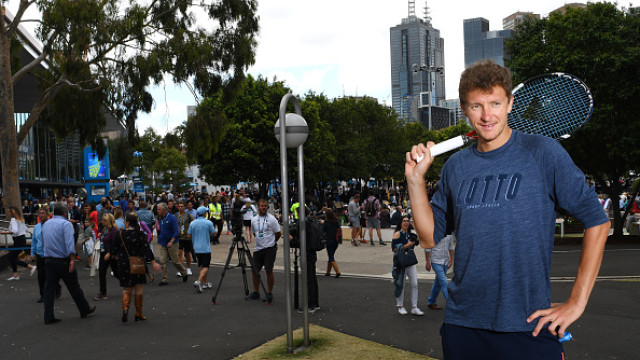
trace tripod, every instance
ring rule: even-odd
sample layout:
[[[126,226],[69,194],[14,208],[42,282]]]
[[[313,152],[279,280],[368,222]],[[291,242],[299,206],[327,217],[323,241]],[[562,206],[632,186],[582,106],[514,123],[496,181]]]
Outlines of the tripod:
[[[241,228],[239,232],[234,231],[234,236],[231,247],[230,245],[228,256],[225,263],[217,289],[212,298],[212,304],[216,305],[216,300],[227,270],[230,268],[229,265],[235,249],[237,248],[239,264],[242,270],[243,284],[244,284],[245,300],[247,300],[249,295],[249,290],[246,269],[247,265],[245,259],[249,259],[250,266],[256,275],[259,281],[265,296],[264,302],[267,302],[266,298],[267,290],[258,271],[256,271],[256,266],[246,241],[242,234]],[[272,304],[270,300],[268,304]]]

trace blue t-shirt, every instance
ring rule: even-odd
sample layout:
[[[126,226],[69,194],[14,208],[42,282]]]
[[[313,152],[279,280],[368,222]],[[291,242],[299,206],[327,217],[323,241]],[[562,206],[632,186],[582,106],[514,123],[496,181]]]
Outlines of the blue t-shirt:
[[[192,235],[193,246],[195,253],[211,253],[210,240],[210,235],[216,233],[215,229],[212,222],[208,220],[203,217],[200,217],[190,223],[188,230],[188,234]]]
[[[481,152],[474,145],[453,155],[443,167],[438,189],[432,200],[435,224],[434,237],[437,242],[452,230],[456,231],[455,275],[448,287],[449,295],[444,322],[466,327],[508,332],[533,330],[537,322],[527,324],[526,318],[536,310],[550,308],[550,270],[554,239],[556,208],[562,208],[584,223],[586,229],[609,221],[598,200],[595,191],[586,184],[584,175],[557,141],[546,137],[529,135],[514,131],[507,144],[493,151]]]

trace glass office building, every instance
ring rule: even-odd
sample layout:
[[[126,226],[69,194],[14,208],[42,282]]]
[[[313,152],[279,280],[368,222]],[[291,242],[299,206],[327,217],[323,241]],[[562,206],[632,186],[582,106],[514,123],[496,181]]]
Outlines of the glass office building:
[[[445,97],[444,52],[444,41],[440,36],[440,31],[433,28],[429,17],[422,19],[410,13],[409,17],[402,20],[401,24],[390,28],[390,45],[392,96],[392,106],[399,116],[404,122],[421,121],[421,108],[439,104]]]
[[[487,59],[491,59],[500,65],[504,66],[505,57],[507,56],[504,44],[504,40],[513,37],[513,30],[509,29],[505,30],[489,31],[489,20],[482,18],[474,18],[463,20],[464,40],[464,48],[465,68],[480,60]]]

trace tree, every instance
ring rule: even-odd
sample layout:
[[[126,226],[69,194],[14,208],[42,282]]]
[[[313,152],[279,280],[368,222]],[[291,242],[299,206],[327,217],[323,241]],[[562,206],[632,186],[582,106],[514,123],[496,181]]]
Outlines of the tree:
[[[571,155],[577,166],[603,183],[608,182],[612,185],[605,190],[613,200],[614,228],[616,234],[622,234],[622,225],[618,209],[618,196],[622,191],[619,179],[640,166],[640,140],[637,135],[640,130],[640,122],[636,120],[640,109],[640,84],[637,80],[640,76],[640,15],[624,9],[619,9],[613,3],[588,3],[584,9],[567,9],[565,14],[554,13],[549,18],[537,20],[530,18],[519,26],[512,40],[507,45],[511,58],[506,63],[513,71],[517,81],[545,72],[561,71],[571,73],[581,78],[591,89],[595,102],[595,108],[591,119],[584,128],[562,144]]]
[[[139,111],[150,111],[153,100],[147,90],[151,83],[160,83],[165,75],[170,75],[177,84],[193,82],[195,89],[206,96],[221,91],[229,100],[244,77],[244,70],[254,62],[255,36],[258,30],[257,4],[255,0],[221,0],[205,5],[185,0],[159,0],[144,2],[109,0],[98,1],[90,0],[21,0],[13,19],[0,21],[0,137],[2,141],[0,148],[5,206],[19,206],[19,199],[17,149],[46,108],[49,121],[60,135],[67,135],[78,129],[82,142],[102,148],[97,129],[104,123],[103,114],[106,110],[128,128],[131,142],[135,140],[135,121]],[[42,54],[26,65],[16,66],[17,31],[29,6],[37,6],[41,14],[37,35],[43,46]],[[34,103],[29,116],[18,133],[14,122],[13,89],[28,73],[37,78],[42,91],[39,99]],[[196,19],[205,17],[214,23],[198,26]],[[74,105],[82,105],[82,111],[70,111]],[[92,121],[87,121],[86,114],[92,115]]]
[[[164,185],[169,186],[175,191],[181,193],[189,186],[188,182],[189,180],[184,173],[187,163],[186,157],[178,150],[172,147],[162,147],[160,151],[159,155],[154,162],[153,171],[162,175],[161,181]]]
[[[268,182],[280,176],[279,145],[274,135],[274,126],[278,117],[280,101],[289,91],[282,82],[275,81],[271,83],[260,76],[257,80],[248,75],[233,103],[224,106],[214,98],[203,102],[204,106],[198,107],[196,115],[187,121],[185,131],[191,143],[199,145],[199,147],[188,146],[189,157],[197,157],[201,173],[209,183],[220,184],[232,184],[242,181],[255,182],[259,184],[261,196],[265,196]],[[209,122],[205,119],[214,120]]]

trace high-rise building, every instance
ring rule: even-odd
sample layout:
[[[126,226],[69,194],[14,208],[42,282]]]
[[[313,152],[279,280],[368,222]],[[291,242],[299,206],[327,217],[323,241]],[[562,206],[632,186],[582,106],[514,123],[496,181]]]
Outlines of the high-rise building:
[[[465,68],[480,60],[487,59],[492,59],[497,63],[504,66],[504,60],[507,55],[504,46],[504,40],[512,37],[514,31],[509,29],[505,30],[489,31],[489,20],[482,18],[473,18],[463,20],[464,39]]]
[[[516,26],[521,22],[528,17],[532,17],[536,19],[540,19],[540,14],[535,14],[531,12],[517,12],[508,16],[503,19],[503,30],[515,30]]]
[[[409,13],[407,18],[403,19],[400,24],[390,28],[391,79],[392,85],[392,106],[403,121],[410,122],[419,121],[430,124],[436,112],[434,108],[441,101],[445,99],[444,50],[444,41],[440,36],[440,31],[432,27],[428,8],[425,3],[425,13],[423,18],[418,18],[415,13],[415,0],[409,0]]]

